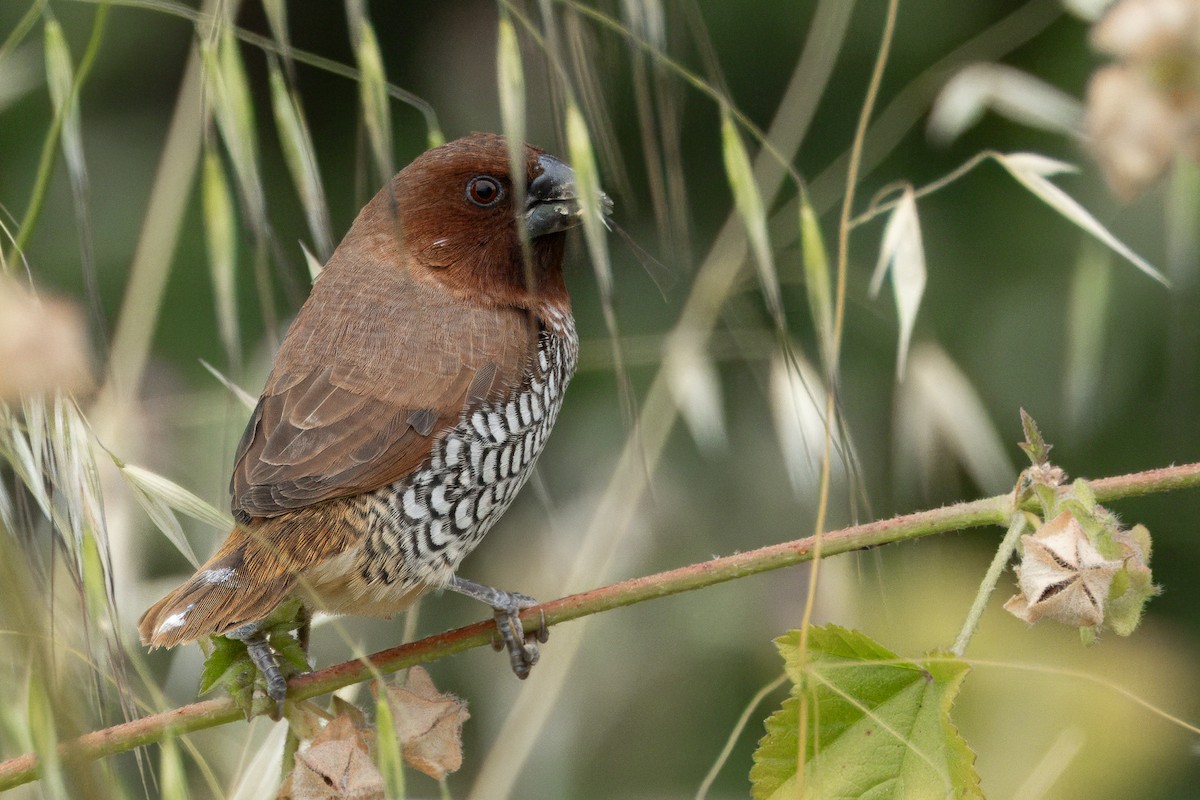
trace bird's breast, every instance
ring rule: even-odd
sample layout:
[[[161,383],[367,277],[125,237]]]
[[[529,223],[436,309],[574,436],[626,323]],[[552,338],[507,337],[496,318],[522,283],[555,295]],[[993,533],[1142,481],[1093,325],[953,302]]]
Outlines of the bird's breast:
[[[390,615],[411,602],[414,590],[442,587],[503,513],[528,478],[555,421],[577,362],[578,344],[573,324],[539,333],[538,349],[523,382],[507,395],[464,411],[457,424],[436,440],[424,465],[403,479],[378,490],[353,498],[366,530],[361,546],[317,567],[308,578],[316,606],[329,611]]]

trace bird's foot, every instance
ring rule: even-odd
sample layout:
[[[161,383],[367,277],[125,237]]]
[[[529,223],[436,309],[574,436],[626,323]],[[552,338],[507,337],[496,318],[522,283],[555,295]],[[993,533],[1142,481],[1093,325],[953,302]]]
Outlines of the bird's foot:
[[[274,701],[274,706],[268,709],[268,716],[277,721],[282,718],[286,699],[287,683],[275,654],[266,635],[258,624],[250,624],[229,632],[225,636],[242,642],[253,664],[265,681],[267,696]]]
[[[265,711],[272,719],[279,720],[283,715],[287,691],[287,677],[310,670],[307,654],[307,633],[311,616],[301,604],[294,600],[282,605],[263,620],[241,626],[213,639],[214,645],[206,665],[201,687],[201,694],[218,685],[225,686],[249,719],[253,712],[253,693],[258,676],[267,696],[272,702]]]
[[[455,576],[446,587],[452,590],[487,604],[493,608],[499,638],[493,642],[496,650],[507,649],[512,669],[518,678],[525,679],[540,656],[538,644],[548,641],[548,629],[543,611],[537,631],[526,632],[519,611],[539,605],[534,598],[521,594],[503,591]]]

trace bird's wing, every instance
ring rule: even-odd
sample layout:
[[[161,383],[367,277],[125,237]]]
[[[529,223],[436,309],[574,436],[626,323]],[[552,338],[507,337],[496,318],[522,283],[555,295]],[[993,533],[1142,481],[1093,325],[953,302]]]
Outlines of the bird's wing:
[[[463,412],[519,386],[536,351],[536,326],[525,312],[511,308],[491,308],[460,302],[439,288],[407,278],[403,271],[369,271],[369,281],[350,267],[335,275],[339,265],[330,263],[289,331],[239,447],[231,484],[233,512],[240,518],[267,517],[330,499],[370,491],[396,481],[419,467],[429,454],[436,435],[457,424]]]

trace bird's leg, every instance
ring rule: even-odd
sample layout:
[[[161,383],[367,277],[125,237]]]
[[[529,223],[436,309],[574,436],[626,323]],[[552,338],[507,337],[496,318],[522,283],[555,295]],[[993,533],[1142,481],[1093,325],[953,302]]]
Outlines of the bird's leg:
[[[513,672],[521,679],[528,677],[531,668],[539,659],[538,642],[547,642],[548,632],[543,612],[540,626],[535,633],[526,634],[519,613],[523,609],[538,605],[536,599],[520,594],[507,592],[477,583],[455,575],[447,585],[448,589],[487,604],[493,608],[497,629],[504,646],[508,651]]]
[[[243,642],[253,663],[265,680],[267,694],[275,703],[274,713],[269,714],[273,720],[280,720],[283,715],[287,685],[276,657],[270,646],[267,637],[258,623],[252,623],[226,633],[227,637]]]
[[[313,615],[306,605],[301,605],[298,615],[298,626],[296,630],[296,636],[298,642],[307,660],[309,656],[309,648]]]

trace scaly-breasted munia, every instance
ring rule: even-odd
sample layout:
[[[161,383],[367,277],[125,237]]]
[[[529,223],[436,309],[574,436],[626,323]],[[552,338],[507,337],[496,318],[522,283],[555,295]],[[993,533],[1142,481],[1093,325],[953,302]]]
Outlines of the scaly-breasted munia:
[[[242,640],[267,683],[267,693],[281,705],[287,686],[260,624],[280,604],[297,597],[308,610],[389,617],[431,589],[448,588],[492,605],[515,672],[523,678],[539,655],[516,614],[532,600],[458,578],[455,570],[502,514],[528,477],[556,418],[577,359],[577,339],[562,267],[566,231],[581,217],[571,168],[535,147],[524,146],[524,173],[512,176],[506,139],[492,134],[474,134],[422,154],[367,203],[321,273],[276,355],[267,383],[238,447],[231,485],[236,526],[218,551],[188,581],[150,608],[138,623],[143,643],[165,648],[213,634]],[[529,251],[523,251],[520,226],[528,235]]]

